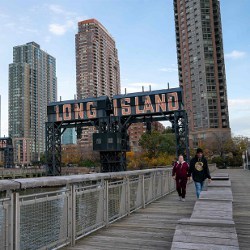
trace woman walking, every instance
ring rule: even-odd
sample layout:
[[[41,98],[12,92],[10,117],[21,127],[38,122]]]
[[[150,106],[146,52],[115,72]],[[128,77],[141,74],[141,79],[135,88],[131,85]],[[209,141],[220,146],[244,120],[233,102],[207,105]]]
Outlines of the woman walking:
[[[176,183],[176,189],[178,193],[179,197],[179,200],[184,201],[185,201],[186,192],[186,188],[188,177],[188,173],[189,167],[188,163],[184,161],[184,159],[182,155],[180,155],[177,162],[174,164],[172,172],[172,177],[175,179]]]

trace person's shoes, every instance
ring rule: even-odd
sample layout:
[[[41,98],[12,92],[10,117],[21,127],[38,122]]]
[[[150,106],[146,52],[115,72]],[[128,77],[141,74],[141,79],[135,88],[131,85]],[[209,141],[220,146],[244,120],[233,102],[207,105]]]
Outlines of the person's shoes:
[[[183,201],[181,202],[185,202],[185,198],[180,199]]]
[[[183,200],[182,199],[180,195],[179,197],[179,201]]]

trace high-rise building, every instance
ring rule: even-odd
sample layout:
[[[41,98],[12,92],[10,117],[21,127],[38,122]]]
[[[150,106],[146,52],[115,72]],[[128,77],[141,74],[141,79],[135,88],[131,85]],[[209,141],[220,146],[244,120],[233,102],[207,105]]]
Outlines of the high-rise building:
[[[75,37],[76,51],[76,76],[77,98],[80,99],[91,97],[96,97],[104,95],[111,97],[117,94],[120,94],[120,72],[118,55],[114,39],[112,37],[103,25],[95,19],[89,19],[78,23],[78,32]],[[85,127],[83,129],[82,138],[80,141],[81,147],[85,148],[88,151],[92,151],[92,135],[95,130],[93,128]]]
[[[45,151],[45,125],[47,113],[47,104],[57,100],[57,89],[56,66],[56,59],[44,51],[40,49],[40,46],[35,42],[13,47],[13,62],[9,66],[9,135],[12,137],[14,146],[14,161],[18,164],[28,164],[32,162],[40,160],[40,154]]]
[[[226,79],[225,70],[221,23],[220,6],[219,0],[174,0],[175,26],[176,33],[177,53],[179,76],[180,85],[183,87],[184,99],[184,104],[188,114],[189,122],[190,142],[194,147],[198,146],[199,142],[203,140],[213,140],[216,136],[225,137],[230,136],[230,132],[228,108]]]
[[[75,37],[76,51],[76,74],[77,94],[77,98],[80,99],[90,97],[95,97],[105,95],[112,97],[112,96],[120,93],[120,73],[117,49],[114,40],[103,25],[94,19],[89,19],[78,23],[78,32]]]
[[[1,107],[2,107],[1,104],[1,94],[0,97],[0,138],[1,136],[2,120],[1,115],[2,114]]]

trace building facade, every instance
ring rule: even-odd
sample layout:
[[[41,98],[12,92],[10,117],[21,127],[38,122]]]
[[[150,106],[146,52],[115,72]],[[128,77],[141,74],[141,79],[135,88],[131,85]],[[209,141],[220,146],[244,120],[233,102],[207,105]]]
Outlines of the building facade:
[[[216,136],[225,137],[230,137],[231,132],[230,130],[228,108],[226,79],[223,47],[222,34],[222,30],[219,0],[174,0],[175,26],[176,34],[177,54],[179,77],[180,86],[183,86],[184,100],[184,104],[188,114],[189,122],[190,141],[192,146],[196,147],[204,140],[213,140]]]
[[[90,97],[96,97],[104,95],[111,97],[117,94],[120,94],[120,69],[119,65],[118,54],[114,40],[107,30],[101,23],[94,19],[89,19],[78,23],[78,32],[75,37],[76,57],[76,76],[77,98],[82,99]],[[92,143],[92,135],[95,131],[94,128],[84,127],[80,141],[81,147],[86,148],[82,151],[92,151],[93,144]]]
[[[56,59],[44,51],[40,49],[40,47],[36,42],[31,42],[13,48],[13,62],[9,66],[9,136],[13,139],[14,151],[14,161],[16,164],[25,165],[40,160],[40,154],[45,152],[45,125],[47,113],[47,104],[57,100],[57,89],[56,66]]]

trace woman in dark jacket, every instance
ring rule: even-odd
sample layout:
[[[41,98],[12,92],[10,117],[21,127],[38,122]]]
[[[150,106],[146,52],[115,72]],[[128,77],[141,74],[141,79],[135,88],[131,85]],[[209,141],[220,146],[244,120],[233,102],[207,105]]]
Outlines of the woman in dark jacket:
[[[186,188],[188,177],[188,171],[189,167],[187,162],[185,162],[183,157],[184,156],[180,155],[177,162],[176,161],[173,167],[172,174],[173,177],[176,181],[176,189],[178,193],[179,197],[179,200],[184,201],[185,201],[186,192]]]

